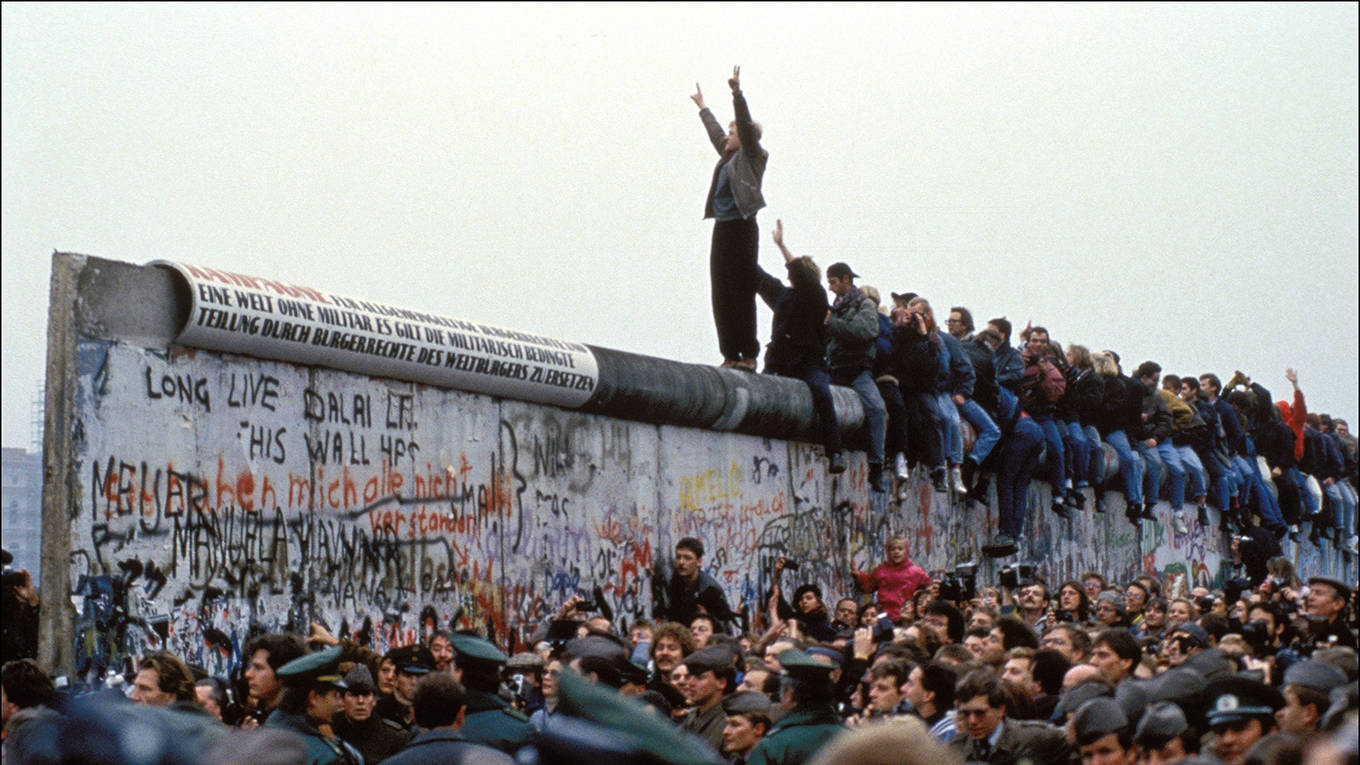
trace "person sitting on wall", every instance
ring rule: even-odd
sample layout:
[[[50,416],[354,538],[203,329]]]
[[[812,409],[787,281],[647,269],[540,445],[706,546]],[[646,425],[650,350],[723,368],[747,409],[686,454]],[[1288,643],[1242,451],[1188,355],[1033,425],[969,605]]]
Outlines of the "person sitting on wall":
[[[773,311],[771,341],[767,347],[765,373],[800,379],[809,387],[823,446],[829,463],[828,473],[839,474],[845,470],[846,462],[841,450],[841,435],[830,390],[831,380],[826,354],[826,337],[831,308],[820,282],[820,270],[810,256],[794,257],[783,241],[782,220],[777,220],[773,238],[783,254],[791,287],[786,287],[758,265],[757,293]]]

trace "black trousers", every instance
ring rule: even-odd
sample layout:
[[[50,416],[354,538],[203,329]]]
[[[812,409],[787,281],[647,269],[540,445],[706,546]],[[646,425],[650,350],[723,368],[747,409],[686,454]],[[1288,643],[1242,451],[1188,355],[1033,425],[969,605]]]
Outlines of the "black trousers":
[[[756,331],[756,310],[755,299],[758,273],[757,268],[759,231],[755,219],[715,222],[712,236],[710,266],[712,309],[721,352],[725,360],[755,359],[760,351]]]

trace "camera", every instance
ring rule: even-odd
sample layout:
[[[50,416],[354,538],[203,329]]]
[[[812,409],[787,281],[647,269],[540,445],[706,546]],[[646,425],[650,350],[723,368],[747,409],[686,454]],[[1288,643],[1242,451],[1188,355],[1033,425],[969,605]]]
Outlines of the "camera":
[[[1241,635],[1252,648],[1259,654],[1260,650],[1270,641],[1271,637],[1268,630],[1268,624],[1263,620],[1253,620],[1242,625],[1241,630]]]
[[[1250,580],[1245,577],[1237,576],[1225,581],[1223,586],[1225,597],[1225,602],[1229,604],[1237,603],[1243,591],[1251,589],[1251,585]]]
[[[940,583],[939,594],[940,599],[958,602],[972,600],[976,594],[976,581],[977,563],[966,563],[957,565],[952,573],[946,574]]]
[[[1002,587],[1012,589],[1031,585],[1034,581],[1034,576],[1036,568],[1034,564],[1022,563],[1017,563],[1002,568],[999,574],[999,581]]]

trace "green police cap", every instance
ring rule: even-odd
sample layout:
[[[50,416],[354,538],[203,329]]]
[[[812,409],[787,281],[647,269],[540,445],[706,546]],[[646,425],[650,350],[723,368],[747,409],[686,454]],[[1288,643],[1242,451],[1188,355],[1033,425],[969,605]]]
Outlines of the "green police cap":
[[[467,661],[480,662],[496,665],[506,664],[508,657],[488,641],[474,636],[455,633],[449,637],[456,652],[456,660],[461,664],[465,665]]]
[[[301,688],[325,685],[343,689],[347,687],[338,669],[341,653],[341,646],[334,646],[305,655],[286,663],[275,671],[276,676],[283,685],[290,688]]]
[[[778,657],[779,662],[785,674],[800,680],[827,680],[835,667],[817,660],[804,651],[794,648],[790,648],[781,652]]]

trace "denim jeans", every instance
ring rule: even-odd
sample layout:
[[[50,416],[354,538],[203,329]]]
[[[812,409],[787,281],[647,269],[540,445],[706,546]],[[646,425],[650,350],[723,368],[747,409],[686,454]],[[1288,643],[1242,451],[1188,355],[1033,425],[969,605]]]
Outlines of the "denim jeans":
[[[1338,481],[1329,486],[1324,485],[1324,493],[1335,509],[1334,514],[1334,526],[1346,536],[1353,534],[1356,508],[1356,500],[1354,494],[1344,482]]]
[[[1067,460],[1066,469],[1067,475],[1071,477],[1077,487],[1084,487],[1089,485],[1089,464],[1091,449],[1084,430],[1078,421],[1059,422],[1062,432]]]
[[[1001,445],[1003,460],[996,479],[999,533],[1018,538],[1022,531],[1027,505],[1028,488],[1043,446],[1043,434],[1041,428],[1029,417],[1021,416],[1009,436]]]
[[[867,460],[869,464],[883,465],[884,449],[884,441],[886,433],[887,410],[870,370],[863,370],[847,381],[845,375],[838,375],[835,379],[838,384],[852,387],[860,398],[865,414],[868,436]]]
[[[1298,467],[1294,466],[1285,471],[1297,488],[1305,511],[1309,516],[1316,515],[1321,509],[1316,498],[1309,489],[1306,477]]]
[[[932,469],[943,465],[949,455],[950,444],[948,422],[948,416],[945,408],[941,406],[941,394],[933,393],[920,393],[916,395],[918,406],[926,413],[928,422],[938,445],[939,463],[929,465]],[[951,401],[947,411],[955,411]],[[933,450],[926,453],[934,454]]]
[[[1168,440],[1159,443],[1156,448],[1166,471],[1170,477],[1170,503],[1174,511],[1183,509],[1186,487],[1186,471],[1177,448]]]
[[[1102,442],[1097,428],[1093,425],[1086,425],[1083,429],[1088,445],[1088,462],[1087,483],[1092,486],[1102,486],[1105,481],[1105,460],[1104,451],[1101,446]]]
[[[1041,429],[1044,437],[1047,465],[1048,479],[1052,487],[1055,500],[1061,498],[1064,493],[1066,474],[1065,470],[1063,441],[1057,421],[1048,414],[1033,418],[1035,422]]]
[[[1119,457],[1119,464],[1121,476],[1124,482],[1126,503],[1142,505],[1143,500],[1142,487],[1145,469],[1145,465],[1139,454],[1135,453],[1126,434],[1122,429],[1108,433],[1104,441],[1114,447]]]
[[[1160,497],[1160,490],[1166,476],[1166,468],[1159,453],[1155,447],[1148,447],[1143,440],[1133,442],[1134,448],[1143,459],[1146,467],[1143,478],[1143,491],[1146,502],[1157,502]]]
[[[1237,481],[1236,474],[1229,463],[1225,462],[1222,454],[1215,452],[1208,452],[1201,461],[1210,478],[1211,489],[1216,503],[1220,510],[1229,510],[1232,498],[1238,495]]]
[[[969,456],[975,463],[980,465],[986,460],[1001,438],[1001,432],[999,428],[983,407],[971,399],[967,399],[963,405],[956,405],[959,414],[973,426],[977,434]]]
[[[960,415],[951,395],[947,393],[938,393],[936,396],[938,409],[943,417],[945,429],[944,451],[947,462],[952,465],[960,464],[963,459],[963,447]]]
[[[1175,448],[1185,469],[1189,482],[1189,496],[1196,499],[1207,497],[1208,474],[1197,453],[1189,446],[1176,446]]]
[[[944,425],[939,413],[935,393],[904,392],[903,397],[907,408],[912,434],[912,451],[926,467],[932,470],[943,467]]]
[[[1279,503],[1262,476],[1253,457],[1245,457],[1240,455],[1233,458],[1234,464],[1237,468],[1239,475],[1243,476],[1247,486],[1251,488],[1251,493],[1256,499],[1258,511],[1264,524],[1268,526],[1277,526],[1284,525],[1284,520]]]

